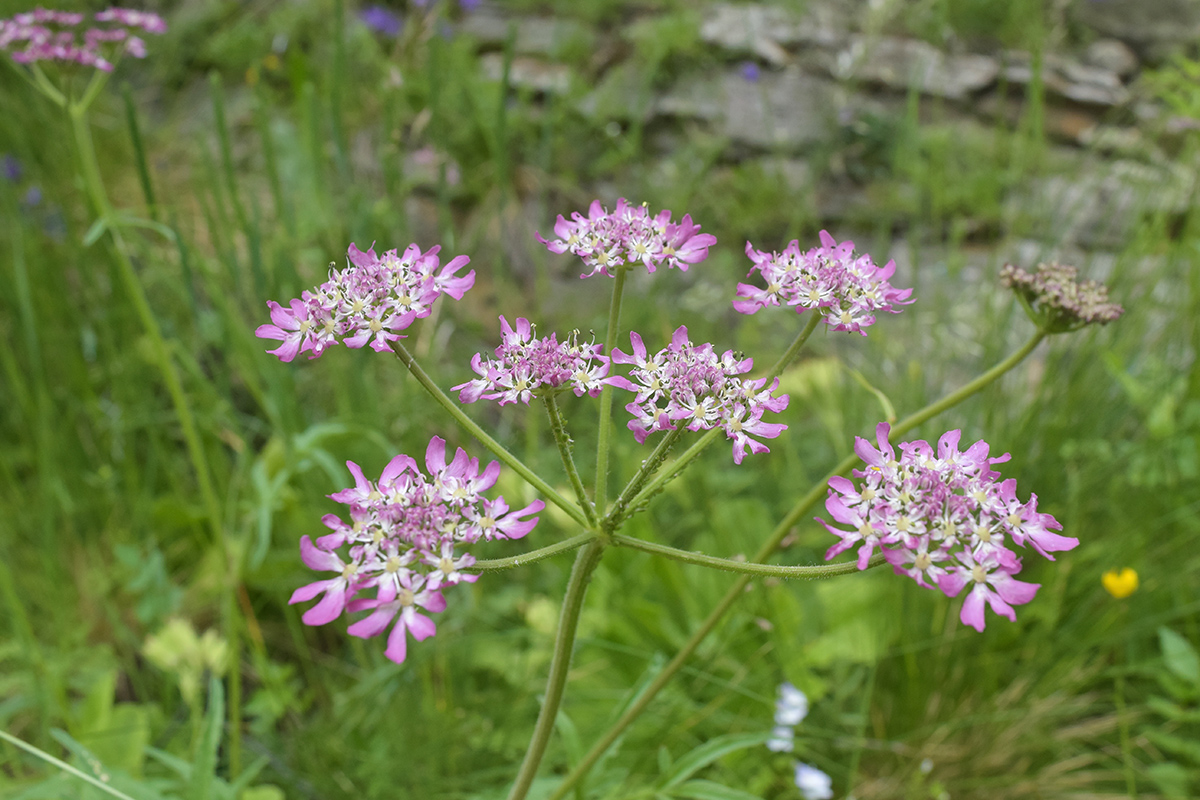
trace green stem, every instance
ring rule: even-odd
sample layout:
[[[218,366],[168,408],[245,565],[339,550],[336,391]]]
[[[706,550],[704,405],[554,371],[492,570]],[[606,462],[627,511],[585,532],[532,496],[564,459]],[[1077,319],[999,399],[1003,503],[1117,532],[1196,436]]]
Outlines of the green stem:
[[[595,511],[588,498],[577,468],[572,456],[572,442],[567,431],[554,394],[548,394],[543,397],[549,417],[552,432],[566,471],[580,507],[586,516],[589,526],[595,527],[596,523]]]
[[[652,474],[659,468],[673,446],[685,429],[681,423],[677,423],[675,428],[667,432],[650,456],[644,461],[635,476],[631,479],[614,504],[612,510],[606,517],[610,530],[618,527],[625,516],[625,511],[630,505],[631,500]]]
[[[795,359],[820,322],[825,318],[817,309],[812,309],[807,323],[803,329],[796,337],[788,348],[780,357],[771,368],[766,377],[768,381],[781,374]]]
[[[107,783],[88,774],[42,750],[0,729],[0,739],[8,742],[14,746],[31,754],[71,776],[83,781],[108,794],[123,800],[134,800],[130,796],[116,789]]]
[[[601,559],[605,545],[599,540],[591,542],[579,552],[572,570],[561,612],[547,686],[532,738],[513,786],[507,800],[523,800],[527,794],[543,758],[556,722],[558,712],[565,689],[579,619],[586,591],[593,572]]]
[[[594,496],[597,513],[604,516],[607,506],[607,488],[611,427],[613,387],[605,384],[600,397],[600,410],[598,432],[596,481]],[[620,312],[624,285],[628,269],[619,267],[615,276],[604,349],[604,354],[610,358],[620,331]]]
[[[197,430],[192,412],[165,339],[147,298],[119,230],[111,225],[108,231],[122,281],[133,303],[140,322],[152,344],[158,367],[169,394],[182,430],[214,540],[224,548],[224,531],[221,519],[220,505],[212,484],[202,441]],[[80,159],[85,185],[96,214],[102,218],[113,215],[101,178],[84,106],[72,104],[69,115]]]
[[[401,342],[393,342],[393,349],[399,359],[427,392],[463,427],[474,436],[503,463],[512,469],[582,527],[591,527],[588,519],[580,509],[561,495],[515,456],[502,446],[464,413],[432,380]]]
[[[579,782],[620,736],[641,714],[655,697],[681,668],[744,592],[753,577],[743,574],[734,583],[708,617],[704,620],[679,651],[635,701],[592,747],[560,784],[548,800],[560,800]],[[894,439],[937,414],[967,399],[1009,371],[1028,355],[1047,334],[1039,329],[1025,345],[991,369],[954,392],[916,412],[892,427],[889,438]],[[840,462],[801,498],[779,523],[752,560],[763,563],[775,550],[798,520],[810,511],[826,493],[828,479],[850,470],[859,459],[853,453]]]
[[[598,534],[589,531],[548,546],[507,558],[480,560],[467,569],[468,572],[483,572],[507,570],[533,563],[550,558],[560,553],[575,549],[596,539]]]
[[[856,562],[805,566],[789,566],[731,560],[692,551],[687,551],[629,536],[618,534],[613,536],[613,544],[673,559],[684,563],[753,576],[789,579],[821,579],[859,572]],[[882,553],[876,553],[871,560],[867,568],[878,566],[885,562]]]
[[[647,501],[670,481],[677,476],[702,452],[715,441],[723,429],[718,427],[707,432],[677,459],[670,465],[670,469],[660,473],[629,501],[627,505],[635,508]]]

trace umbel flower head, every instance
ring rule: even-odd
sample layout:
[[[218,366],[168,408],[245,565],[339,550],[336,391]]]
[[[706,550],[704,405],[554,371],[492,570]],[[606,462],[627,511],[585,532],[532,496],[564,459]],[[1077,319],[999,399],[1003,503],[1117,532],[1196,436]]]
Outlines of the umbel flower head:
[[[1054,533],[1062,527],[1052,515],[1037,512],[1037,495],[1022,503],[1016,495],[1016,479],[1000,480],[992,465],[1009,460],[1009,454],[989,459],[989,445],[982,440],[959,452],[960,430],[949,431],[940,437],[936,451],[924,440],[900,444],[899,459],[888,440],[890,425],[882,422],[877,428],[877,449],[864,439],[856,438],[855,451],[867,466],[852,473],[863,480],[860,486],[841,476],[832,478],[825,507],[839,527],[819,519],[840,541],[827,551],[826,560],[857,546],[859,569],[864,569],[877,546],[896,573],[909,576],[924,588],[939,589],[952,598],[969,589],[959,619],[982,632],[985,606],[1015,622],[1013,606],[1030,602],[1040,585],[1016,580],[1022,564],[1012,547],[1030,547],[1052,561],[1051,552],[1071,550],[1079,540]]]
[[[455,274],[470,261],[462,254],[440,267],[437,245],[422,253],[416,244],[411,244],[401,256],[394,248],[378,258],[373,248],[363,253],[352,243],[348,250],[349,267],[341,271],[331,268],[328,280],[312,290],[306,290],[286,308],[268,300],[272,322],[256,329],[256,337],[282,341],[279,347],[268,352],[289,363],[301,352],[310,352],[309,358],[314,359],[340,340],[350,348],[360,348],[369,343],[374,351],[390,351],[390,342],[403,338],[400,332],[432,312],[432,303],[443,293],[459,300],[474,285],[475,271],[459,277]]]
[[[517,402],[528,404],[535,394],[556,393],[570,387],[578,397],[587,394],[593,397],[600,395],[609,367],[609,358],[601,354],[604,345],[580,341],[578,331],[571,331],[560,344],[553,332],[548,338],[537,338],[534,327],[526,318],[518,318],[515,330],[501,315],[502,343],[495,351],[496,359],[485,359],[478,353],[472,358],[471,367],[481,377],[453,387],[454,391],[460,391],[460,402],[471,403],[481,398],[498,400],[500,405]]]
[[[462,572],[476,561],[463,549],[480,540],[515,539],[526,536],[537,523],[545,502],[539,500],[513,512],[501,496],[490,500],[482,494],[496,483],[500,473],[500,463],[493,461],[481,472],[479,462],[460,448],[447,465],[445,441],[435,436],[430,440],[425,457],[426,475],[412,458],[402,453],[391,460],[376,483],[366,479],[357,463],[346,462],[356,484],[329,497],[348,506],[348,521],[330,513],[322,521],[332,532],[312,542],[308,536],[301,537],[301,556],[308,567],[335,575],[303,586],[293,593],[290,604],[324,597],[301,617],[307,625],[322,625],[337,619],[343,612],[370,611],[369,615],[348,626],[349,634],[365,638],[381,634],[392,624],[384,655],[398,663],[405,660],[407,632],[420,642],[436,633],[435,623],[425,614],[440,612],[447,606],[442,591],[461,582],[475,582],[479,576]],[[372,590],[374,597],[358,597]]]
[[[758,251],[747,241],[746,254],[754,263],[749,274],[758,271],[766,284],[765,289],[739,282],[734,308],[743,314],[752,314],[767,306],[789,305],[796,308],[797,314],[811,309],[822,315],[827,326],[834,330],[866,333],[863,329],[874,324],[878,312],[899,313],[898,306],[910,303],[911,289],[896,289],[887,281],[895,272],[894,260],[878,268],[867,253],[855,257],[853,241],[839,243],[825,231],[820,231],[821,246],[802,253],[797,240],[793,240],[781,253]]]
[[[766,379],[749,379],[738,377],[752,369],[753,359],[738,357],[731,350],[718,357],[711,344],[694,345],[689,341],[686,327],[681,326],[674,333],[669,346],[653,355],[649,354],[639,334],[631,332],[632,355],[628,355],[615,348],[611,355],[613,363],[634,365],[628,377],[610,376],[604,380],[608,384],[634,392],[636,396],[625,408],[634,416],[627,426],[641,444],[654,431],[674,430],[678,422],[691,431],[707,430],[720,426],[732,441],[734,462],[740,465],[747,450],[754,453],[770,452],[768,447],[752,437],[775,438],[788,427],[784,424],[763,422],[762,417],[768,411],[779,413],[788,406],[789,395],[771,396],[778,387],[778,377],[766,388]]]
[[[710,234],[699,234],[700,226],[693,223],[689,214],[677,223],[672,223],[670,210],[664,210],[653,217],[645,205],[631,205],[621,197],[611,213],[597,200],[592,202],[587,217],[573,211],[571,221],[559,215],[553,231],[558,239],[547,240],[535,233],[536,238],[553,253],[570,252],[580,257],[591,271],[580,276],[584,278],[600,274],[613,276],[616,269],[641,262],[651,274],[661,265],[686,271],[689,266],[707,258],[709,247],[716,243],[716,238]]]
[[[139,58],[146,57],[146,46],[139,33],[163,34],[167,29],[165,21],[157,14],[116,7],[91,15],[92,26],[80,29],[89,16],[84,14],[43,9],[39,7],[33,11],[19,14],[9,19],[0,20],[0,50],[9,50],[14,61],[25,65],[40,61],[70,62],[110,72],[114,69],[113,61],[124,54]]]
[[[1116,320],[1125,312],[1121,305],[1109,302],[1107,287],[1093,280],[1079,281],[1077,267],[1053,263],[1038,265],[1036,275],[1010,264],[1003,267],[1000,275],[1002,284],[1014,291],[1035,323],[1048,332],[1062,332],[1074,330],[1093,323],[1105,324]]]

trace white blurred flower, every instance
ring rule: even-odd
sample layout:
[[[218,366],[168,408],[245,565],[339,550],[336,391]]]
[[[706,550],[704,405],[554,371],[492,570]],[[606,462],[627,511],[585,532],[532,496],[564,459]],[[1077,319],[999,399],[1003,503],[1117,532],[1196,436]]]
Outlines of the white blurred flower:
[[[821,770],[798,761],[795,768],[795,782],[797,787],[806,800],[831,800],[833,795],[831,778]]]
[[[794,732],[792,728],[788,726],[778,726],[773,728],[771,738],[767,740],[766,744],[767,748],[773,752],[792,752],[794,745]]]
[[[808,714],[808,701],[806,695],[789,682],[784,682],[779,687],[779,696],[776,703],[775,722],[777,726],[793,726],[799,724]]]

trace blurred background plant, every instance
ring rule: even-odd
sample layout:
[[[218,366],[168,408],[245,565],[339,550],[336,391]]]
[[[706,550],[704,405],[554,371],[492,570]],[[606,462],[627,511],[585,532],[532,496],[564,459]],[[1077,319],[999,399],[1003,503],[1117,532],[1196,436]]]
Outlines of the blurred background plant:
[[[1123,51],[1103,15],[1121,2],[1065,4],[979,0],[702,6],[670,0],[349,5],[340,0],[248,5],[212,1],[161,6],[171,27],[142,62],[122,64],[91,112],[100,171],[114,206],[158,225],[121,232],[187,396],[211,474],[225,544],[219,546],[154,349],[112,251],[96,241],[66,119],[5,65],[0,71],[0,325],[8,345],[0,349],[0,598],[0,727],[133,797],[502,797],[535,717],[567,564],[557,559],[481,579],[402,667],[337,630],[306,628],[285,601],[304,575],[296,541],[317,530],[351,458],[372,472],[396,452],[419,452],[432,433],[471,446],[391,361],[331,350],[317,370],[279,364],[252,335],[268,300],[314,285],[351,242],[465,251],[480,274],[477,290],[414,327],[411,346],[445,387],[466,379],[470,354],[492,348],[497,314],[527,315],[548,329],[602,329],[608,301],[535,244],[560,212],[621,196],[690,214],[720,241],[705,264],[672,282],[637,282],[628,325],[667,336],[680,323],[696,336],[772,361],[794,334],[775,320],[732,313],[745,239],[772,250],[824,228],[899,266],[897,285],[914,285],[919,302],[860,342],[814,336],[807,357],[785,376],[793,432],[759,462],[736,471],[714,450],[692,480],[673,483],[629,533],[708,553],[751,552],[773,520],[883,415],[876,389],[903,415],[992,362],[1028,333],[1020,311],[994,281],[1001,265],[1059,258],[1108,283],[1129,312],[1118,324],[1043,345],[1030,365],[919,433],[956,427],[1015,455],[1006,469],[1083,543],[1052,568],[1030,565],[1043,594],[1013,623],[964,632],[948,600],[875,572],[825,585],[758,582],[685,671],[592,774],[577,797],[623,797],[650,786],[669,794],[737,785],[754,797],[796,797],[790,768],[759,746],[696,751],[724,734],[764,734],[779,681],[790,680],[814,702],[801,734],[805,758],[858,798],[1186,796],[1200,784],[1196,698],[1200,396],[1200,223],[1194,211],[1198,119],[1195,42],[1127,24]],[[595,578],[550,766],[568,769],[669,658],[728,587],[730,577],[617,551]],[[5,745],[0,793],[14,797],[101,797],[101,791]],[[537,413],[477,408],[500,439],[549,472],[557,467]],[[819,561],[829,534],[805,522],[790,540],[789,563]],[[1141,584],[1123,600],[1104,590],[1102,573],[1129,565]],[[571,534],[569,521],[547,512],[534,547]],[[613,470],[626,475],[644,454],[622,440]],[[504,495],[534,499],[511,474]],[[0,0],[0,17],[28,8]]]

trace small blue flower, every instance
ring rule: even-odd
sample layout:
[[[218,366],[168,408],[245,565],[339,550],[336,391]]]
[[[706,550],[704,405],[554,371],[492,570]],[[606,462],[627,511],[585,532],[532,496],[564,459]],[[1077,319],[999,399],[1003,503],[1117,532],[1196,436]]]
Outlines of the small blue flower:
[[[31,186],[26,192],[21,202],[26,206],[31,208],[39,205],[43,198],[40,188],[36,186]]]
[[[23,170],[19,161],[11,154],[5,153],[2,159],[0,159],[0,171],[8,181],[15,183],[20,180]]]
[[[740,73],[744,80],[748,82],[755,83],[761,78],[761,71],[759,66],[756,62],[750,61],[742,62],[740,69]]]
[[[381,5],[371,5],[362,11],[359,16],[361,21],[369,28],[386,36],[397,37],[403,28],[403,19],[394,12]]]

